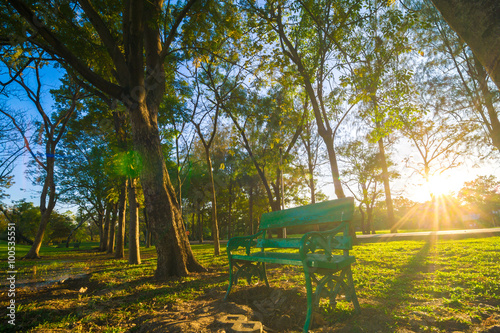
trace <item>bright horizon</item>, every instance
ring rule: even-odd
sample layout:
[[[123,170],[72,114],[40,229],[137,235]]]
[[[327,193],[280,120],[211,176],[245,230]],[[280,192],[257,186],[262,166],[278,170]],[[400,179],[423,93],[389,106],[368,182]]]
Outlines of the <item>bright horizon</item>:
[[[417,175],[410,177],[404,175],[399,179],[391,183],[391,187],[393,199],[397,197],[402,196],[416,202],[422,203],[430,200],[430,190],[435,196],[444,195],[451,195],[455,196],[463,186],[465,182],[471,181],[480,176],[492,175],[496,176],[500,174],[500,167],[491,163],[482,167],[472,168],[465,163],[456,168],[448,170],[439,175],[435,175],[431,177],[430,186],[429,190],[421,177]],[[18,201],[22,199],[34,203],[37,207],[39,203],[38,191],[42,188],[39,186],[33,186],[25,174],[26,164],[31,158],[26,151],[17,161],[13,172],[14,178],[14,183],[11,188],[4,191],[11,196],[5,199],[5,203],[12,205],[12,201]],[[328,184],[322,187],[323,192],[331,199],[336,199],[333,188],[333,184]],[[58,203],[56,209],[61,212],[68,210],[72,210],[71,206]],[[350,192],[344,189],[347,196],[351,196]]]

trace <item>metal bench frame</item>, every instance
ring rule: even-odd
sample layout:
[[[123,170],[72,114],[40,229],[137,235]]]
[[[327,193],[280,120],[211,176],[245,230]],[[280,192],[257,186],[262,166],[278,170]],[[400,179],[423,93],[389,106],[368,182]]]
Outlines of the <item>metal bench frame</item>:
[[[355,257],[348,254],[352,247],[352,238],[349,234],[349,223],[352,218],[354,210],[354,198],[344,198],[263,214],[261,220],[259,230],[256,234],[250,236],[234,237],[228,241],[227,248],[229,263],[229,284],[225,299],[229,296],[232,286],[238,283],[239,278],[245,278],[250,285],[253,276],[262,281],[269,287],[266,271],[266,264],[302,265],[305,277],[307,296],[307,313],[303,333],[308,332],[311,323],[313,308],[319,306],[320,297],[329,297],[331,307],[335,307],[337,296],[342,293],[346,296],[346,300],[351,301],[356,311],[360,313],[360,307],[356,294],[352,276],[351,266],[355,261]],[[339,223],[335,228],[325,231],[311,231],[306,233],[300,238],[292,238],[270,239],[266,237],[270,229],[276,229],[297,226],[301,227],[332,222]],[[281,252],[268,252],[269,249],[298,249],[297,253]],[[244,254],[237,250],[244,247]],[[313,291],[313,282],[317,286]],[[342,254],[334,254],[336,250]]]

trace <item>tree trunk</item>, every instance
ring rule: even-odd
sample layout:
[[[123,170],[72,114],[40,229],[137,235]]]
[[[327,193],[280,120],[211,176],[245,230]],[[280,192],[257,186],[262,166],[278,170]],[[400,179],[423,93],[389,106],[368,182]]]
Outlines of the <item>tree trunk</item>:
[[[199,237],[198,239],[200,244],[204,243],[203,242],[203,220],[201,214],[200,207],[200,203],[201,202],[197,201],[197,205],[196,207],[197,211],[197,215],[198,227]]]
[[[233,191],[233,181],[231,177],[230,181],[228,193],[229,194],[228,217],[228,228],[227,237],[228,241],[231,237],[232,231],[232,211]]]
[[[494,106],[493,101],[494,94],[490,90],[488,86],[487,77],[483,67],[480,63],[476,57],[474,57],[474,63],[483,99],[483,102],[487,110],[489,121],[487,128],[493,144],[500,152],[500,123],[497,111]]]
[[[185,276],[191,271],[204,271],[205,269],[198,263],[193,254],[187,237],[175,194],[165,164],[158,129],[155,117],[149,118],[150,114],[158,114],[149,108],[149,113],[144,104],[138,103],[129,109],[132,127],[134,147],[141,157],[142,165],[140,176],[143,189],[148,218],[156,238],[156,247],[158,260],[155,276],[158,280],[164,280],[172,276]]]
[[[104,225],[103,242],[103,246],[101,250],[102,251],[107,251],[109,243],[109,237],[110,221],[112,208],[112,204],[108,203],[106,207],[106,212]]]
[[[136,179],[130,178],[129,177],[128,184],[129,213],[129,264],[141,264],[140,252],[139,231],[139,207],[137,202],[136,193]]]
[[[116,235],[116,241],[115,258],[119,259],[123,259],[125,256],[124,252],[125,234],[126,213],[127,199],[127,179],[124,177],[120,185],[120,191],[118,205],[118,227]]]
[[[114,203],[112,209],[112,215],[110,223],[109,234],[107,249],[107,253],[110,254],[114,253],[115,247],[115,228],[117,220],[118,210],[118,203]]]
[[[365,213],[362,208],[362,203],[359,204],[358,210],[360,211],[361,217],[361,226],[362,234],[369,234],[369,230],[368,232],[366,231],[365,222]]]
[[[334,139],[330,136],[324,136],[323,139],[327,148],[327,151],[330,164],[335,191],[337,198],[345,198],[345,196],[340,179],[340,174],[338,164],[334,147]]]
[[[50,216],[54,208],[56,200],[55,186],[54,181],[54,157],[47,157],[50,156],[54,156],[56,150],[52,149],[47,151],[47,156],[46,171],[47,173],[40,198],[40,210],[41,214],[40,223],[35,238],[31,247],[27,254],[23,257],[26,259],[40,259],[39,253],[46,228],[50,219]],[[48,205],[47,202],[47,195],[48,197]]]
[[[250,235],[252,235],[256,232],[254,232],[253,217],[253,196],[254,198],[253,191],[253,183],[250,184],[249,193],[249,227]]]
[[[214,248],[214,255],[216,256],[220,255],[220,250],[219,231],[217,217],[217,213],[216,196],[214,180],[212,166],[212,162],[210,156],[209,147],[205,146],[206,159],[209,175],[210,188],[211,192],[212,210],[212,236]]]
[[[468,44],[485,68],[499,89],[500,89],[500,23],[498,19],[500,12],[500,1],[496,0],[431,0],[435,6],[441,13],[452,29]]]
[[[196,260],[189,244],[176,195],[166,168],[157,120],[160,104],[165,94],[165,73],[164,62],[160,54],[162,47],[170,47],[163,44],[157,23],[161,18],[162,1],[151,1],[147,2],[134,2],[130,10],[131,18],[129,41],[129,54],[128,65],[130,74],[126,98],[131,123],[134,148],[139,155],[142,163],[140,173],[140,179],[144,194],[144,199],[148,217],[155,239],[157,255],[157,268],[155,274],[155,279],[164,280],[173,276],[185,276],[191,271],[207,271]]]
[[[197,238],[197,234],[196,225],[197,227],[196,220],[196,213],[195,206],[193,203],[192,220],[192,240],[198,239]]]
[[[145,247],[148,248],[151,246],[151,240],[152,236],[150,224],[148,219],[147,214],[146,208],[144,208],[143,211],[146,228],[146,232]]]
[[[381,162],[383,183],[384,184],[385,198],[387,210],[387,221],[390,228],[391,233],[397,233],[397,227],[394,215],[393,201],[392,199],[390,187],[389,174],[384,145],[382,137],[378,141],[380,161]]]
[[[371,233],[374,234],[376,233],[373,221],[373,207],[367,206],[367,230],[371,230]]]
[[[105,212],[101,211],[103,210],[98,210],[98,222],[96,223],[99,231],[99,250],[100,252],[104,251],[103,248],[105,248],[105,244],[106,240],[104,237],[104,228]]]

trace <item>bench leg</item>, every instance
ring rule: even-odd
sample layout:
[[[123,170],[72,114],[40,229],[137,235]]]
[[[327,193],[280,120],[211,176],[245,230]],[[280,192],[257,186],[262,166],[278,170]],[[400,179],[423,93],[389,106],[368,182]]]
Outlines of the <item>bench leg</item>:
[[[351,266],[349,265],[348,269],[347,267],[347,272],[348,286],[352,302],[356,312],[357,313],[359,314],[361,311],[357,296],[356,294],[354,285],[353,280]]]
[[[304,267],[305,277],[307,296],[306,295],[307,303],[307,312],[306,317],[305,324],[303,328],[303,333],[308,333],[309,329],[311,323],[312,317],[313,304],[312,285],[311,277],[308,268]]]
[[[307,312],[305,324],[303,329],[303,333],[307,333],[312,322],[312,317],[313,309],[319,306],[320,297],[325,296],[330,299],[330,304],[335,308],[337,295],[343,290],[345,293],[347,300],[352,302],[356,313],[360,313],[360,307],[355,290],[353,280],[351,267],[350,265],[340,271],[339,275],[335,275],[331,272],[324,271],[319,275],[324,275],[321,279],[317,279],[315,271],[311,271],[306,267],[304,267],[307,296]],[[317,284],[314,293],[312,283],[313,277],[316,284]]]
[[[224,298],[224,301],[227,300],[228,297],[230,293],[232,287],[233,281],[233,264],[231,259],[229,259],[229,281],[228,288],[226,294]]]
[[[230,258],[229,263],[229,282],[228,289],[224,298],[226,301],[231,291],[233,284],[237,284],[240,277],[246,278],[248,284],[252,284],[252,278],[253,276],[257,277],[260,281],[264,281],[267,287],[269,287],[269,283],[267,277],[266,268],[266,264],[263,262],[255,262],[257,263],[248,262],[241,265],[237,263],[235,264]],[[234,266],[236,270],[233,274],[233,266]]]
[[[269,284],[267,277],[266,267],[266,263],[262,262],[262,268],[261,275],[262,273],[261,280],[263,280],[268,288],[270,287]]]

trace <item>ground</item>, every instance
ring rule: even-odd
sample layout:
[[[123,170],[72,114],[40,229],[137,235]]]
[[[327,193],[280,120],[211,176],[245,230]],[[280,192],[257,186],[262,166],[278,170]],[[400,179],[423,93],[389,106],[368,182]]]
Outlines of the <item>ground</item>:
[[[253,320],[263,322],[265,332],[301,332],[305,317],[306,304],[305,291],[299,267],[272,265],[269,270],[270,288],[261,283],[247,285],[242,282],[234,288],[227,302],[223,300],[227,285],[227,259],[222,256],[213,260],[210,247],[200,246],[194,249],[201,262],[209,267],[209,272],[191,275],[186,278],[160,282],[154,280],[154,251],[143,251],[144,265],[132,266],[90,249],[70,250],[64,256],[57,253],[46,258],[48,262],[59,260],[59,265],[46,269],[41,261],[23,261],[16,292],[16,326],[20,331],[43,332],[223,332],[228,328],[216,320],[225,314],[242,314]],[[315,315],[311,332],[431,332],[500,333],[500,287],[498,275],[500,258],[499,236],[483,240],[446,241],[433,246],[423,242],[395,242],[384,244],[361,245],[353,250],[359,259],[353,271],[362,310],[361,314],[355,314],[352,305],[340,299],[333,310],[325,300]],[[2,288],[0,298],[3,310],[7,300],[6,290]],[[10,331],[8,327],[1,323],[0,331]],[[374,255],[374,248],[380,251]]]

